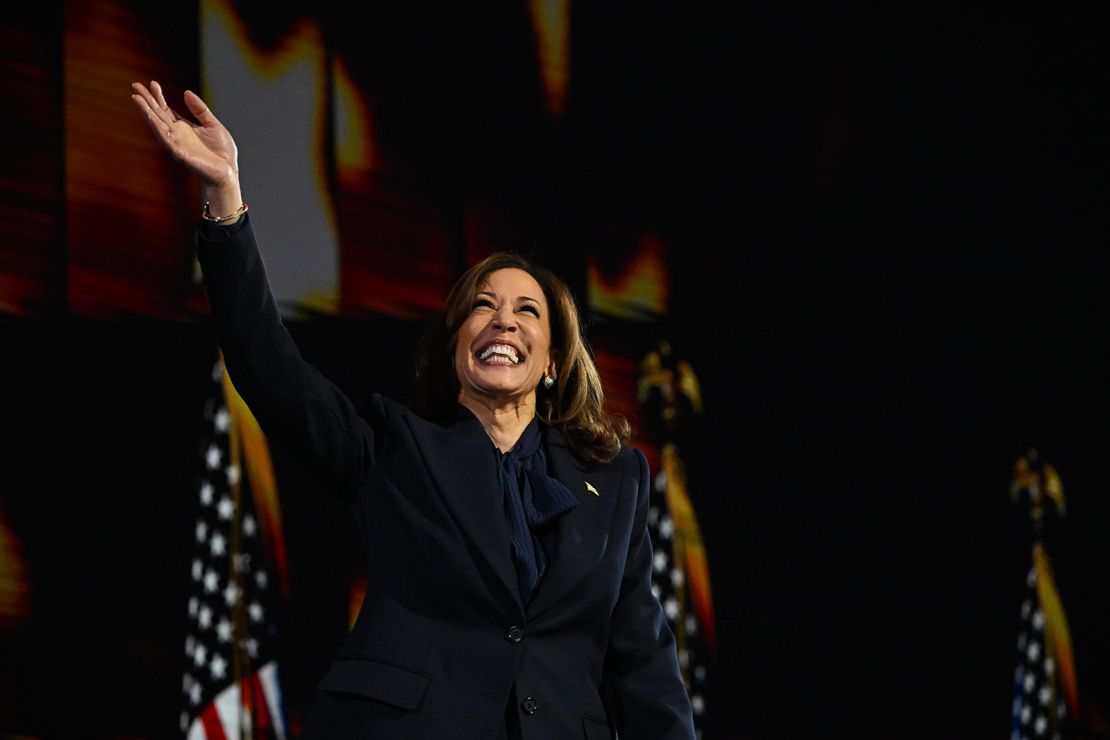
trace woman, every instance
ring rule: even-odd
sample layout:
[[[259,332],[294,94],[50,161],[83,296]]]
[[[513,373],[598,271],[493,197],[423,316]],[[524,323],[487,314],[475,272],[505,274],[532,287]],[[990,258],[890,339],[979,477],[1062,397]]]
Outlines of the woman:
[[[563,282],[511,255],[494,255],[472,268],[457,282],[417,361],[421,415],[376,394],[362,416],[339,390],[299,357],[271,296],[240,192],[235,141],[197,96],[187,91],[184,100],[196,123],[174,114],[157,83],[133,85],[133,100],[168,153],[201,178],[206,204],[198,235],[198,253],[227,366],[238,388],[272,439],[297,453],[335,492],[355,502],[370,559],[366,597],[355,625],[321,684],[303,736],[333,738],[610,738],[693,738],[692,719],[670,632],[650,585],[651,549],[646,526],[650,477],[644,455],[624,446],[628,425],[605,416],[598,374],[583,345],[573,300]]]

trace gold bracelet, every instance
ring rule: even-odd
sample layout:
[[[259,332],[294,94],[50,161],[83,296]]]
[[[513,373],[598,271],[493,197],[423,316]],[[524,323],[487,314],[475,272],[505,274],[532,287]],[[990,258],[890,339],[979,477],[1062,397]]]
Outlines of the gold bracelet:
[[[239,208],[229,215],[217,217],[212,216],[210,212],[210,204],[206,201],[203,207],[202,218],[210,222],[219,223],[238,218],[249,210],[248,204],[244,201]]]

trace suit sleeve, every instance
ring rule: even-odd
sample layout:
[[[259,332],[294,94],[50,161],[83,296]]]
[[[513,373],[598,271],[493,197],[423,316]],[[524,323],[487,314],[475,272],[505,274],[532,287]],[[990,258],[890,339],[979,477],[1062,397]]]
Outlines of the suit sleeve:
[[[609,645],[606,664],[612,713],[619,737],[636,739],[691,740],[695,737],[692,714],[687,692],[680,674],[674,639],[661,606],[651,589],[652,548],[647,526],[647,519],[650,494],[648,464],[642,452],[634,451],[639,467],[639,482],[632,533],[619,597],[611,619]]]
[[[231,228],[202,223],[197,233],[197,252],[225,363],[236,387],[268,436],[297,457],[330,487],[345,498],[351,498],[373,465],[375,436],[370,424],[360,415],[343,392],[303,359],[283,323],[268,283],[265,268],[247,215]],[[385,416],[381,398],[375,395],[369,413],[372,420]]]

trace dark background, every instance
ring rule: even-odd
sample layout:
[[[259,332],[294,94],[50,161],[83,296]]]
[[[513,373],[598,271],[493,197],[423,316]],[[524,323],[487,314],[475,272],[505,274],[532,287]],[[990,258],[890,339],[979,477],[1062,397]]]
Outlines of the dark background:
[[[463,34],[436,33],[463,19],[446,17],[391,42],[390,28],[409,28],[419,11],[374,10],[364,29],[383,52],[381,88],[406,101],[384,132],[401,149],[428,141],[443,182],[500,202],[526,237],[581,290],[589,255],[605,260],[604,241],[577,239],[633,225],[653,227],[670,247],[671,314],[658,322],[630,327],[598,317],[590,327],[596,341],[644,347],[667,337],[699,373],[707,410],[686,451],[692,492],[710,557],[720,646],[711,674],[706,738],[1006,738],[1018,609],[1029,550],[1007,496],[1012,464],[1032,445],[1060,470],[1070,508],[1050,543],[1071,627],[1088,735],[1104,736],[1110,686],[1106,450],[1110,447],[1107,320],[1107,11],[1101,4],[984,10],[933,5],[862,13],[810,4],[762,6],[727,12],[660,2],[629,12],[604,3],[576,9],[575,81],[563,127],[519,123],[520,100],[473,94],[499,59],[483,42],[505,30],[475,10]],[[61,313],[50,318],[4,320],[1,371],[5,516],[22,538],[35,595],[33,621],[20,634],[5,634],[0,729],[54,736],[84,734],[93,723],[103,736],[173,735],[178,710],[186,569],[204,395],[216,343],[206,322],[94,321]],[[305,705],[345,626],[347,583],[358,565],[352,522],[297,469],[278,461],[295,597],[286,622],[286,696],[294,712]],[[291,325],[305,355],[358,400],[374,389],[408,398],[411,352],[424,325],[417,320],[320,318]],[[471,66],[426,98],[437,55],[473,51]],[[464,136],[439,136],[442,109],[462,119]]]

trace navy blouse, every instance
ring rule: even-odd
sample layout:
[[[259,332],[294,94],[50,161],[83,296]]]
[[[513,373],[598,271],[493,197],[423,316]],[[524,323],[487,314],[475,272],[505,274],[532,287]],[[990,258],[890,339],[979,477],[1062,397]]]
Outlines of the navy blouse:
[[[543,449],[543,431],[538,421],[533,418],[512,450],[502,453],[494,447],[502,496],[502,504],[509,530],[513,560],[517,571],[519,592],[524,605],[530,601],[549,564],[557,558],[557,530],[555,523],[558,518],[578,506],[578,500],[561,482],[548,474],[548,465]],[[471,412],[460,404],[460,416],[469,416]]]

